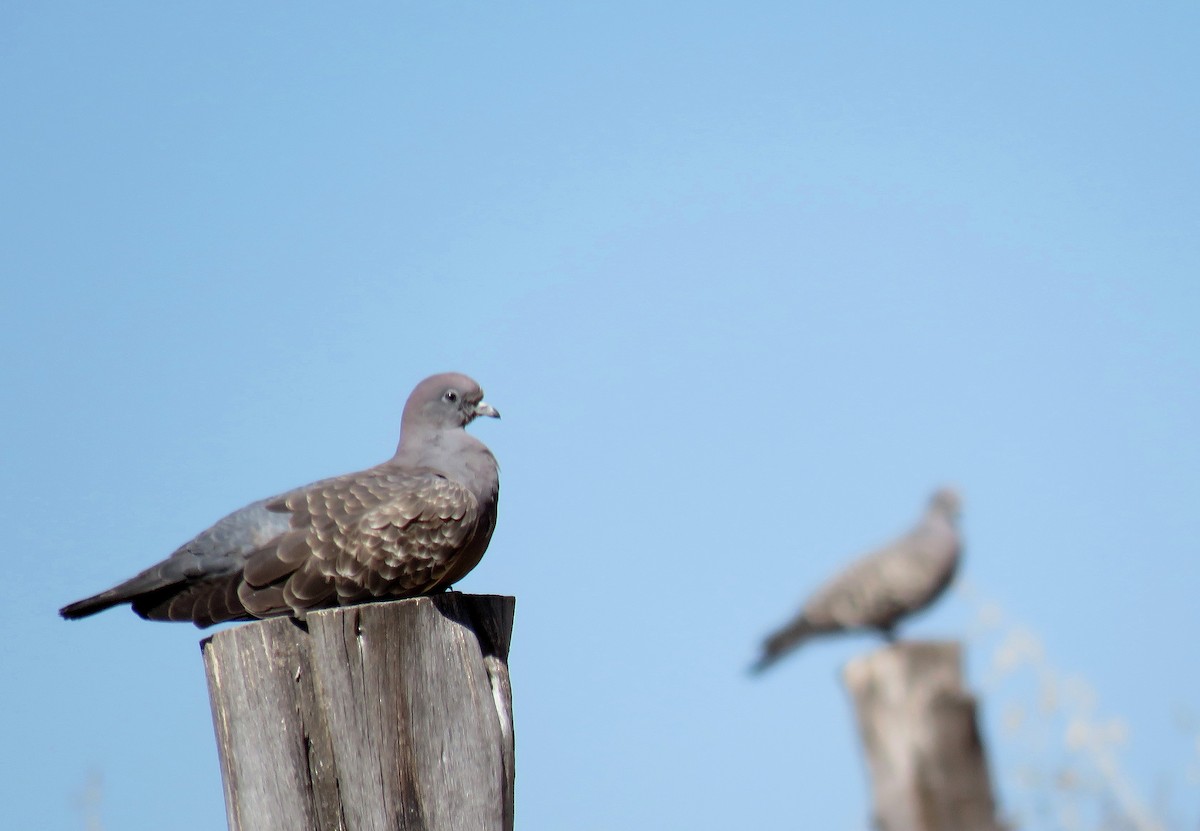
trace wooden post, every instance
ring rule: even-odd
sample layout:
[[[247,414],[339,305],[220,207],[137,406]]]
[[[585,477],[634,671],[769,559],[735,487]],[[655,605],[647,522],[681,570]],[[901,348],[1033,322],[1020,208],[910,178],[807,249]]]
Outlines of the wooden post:
[[[963,686],[960,645],[953,642],[906,642],[894,644],[847,663],[843,677],[853,700],[872,783],[875,823],[881,831],[997,831],[1003,827],[997,822],[986,757],[976,720],[976,703]]]
[[[309,612],[303,624],[286,617],[258,621],[219,632],[202,642],[231,831],[512,831],[513,822],[514,745],[507,660],[515,600],[510,597],[451,594]]]

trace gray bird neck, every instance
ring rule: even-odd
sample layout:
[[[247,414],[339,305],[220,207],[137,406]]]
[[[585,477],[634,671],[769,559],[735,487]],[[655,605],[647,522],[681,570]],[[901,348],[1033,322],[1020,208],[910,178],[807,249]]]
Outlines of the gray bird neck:
[[[957,526],[955,517],[948,514],[943,510],[936,508],[931,508],[927,513],[925,519],[925,524],[931,527],[952,531],[956,531]]]
[[[461,428],[443,429],[418,429],[402,433],[393,462],[406,466],[431,468],[475,490],[492,488],[496,477],[496,463],[490,452],[483,443]]]
[[[955,519],[939,509],[930,509],[915,532],[917,536],[927,539],[934,539],[952,542],[957,539],[957,529]],[[937,548],[931,550],[937,552]]]

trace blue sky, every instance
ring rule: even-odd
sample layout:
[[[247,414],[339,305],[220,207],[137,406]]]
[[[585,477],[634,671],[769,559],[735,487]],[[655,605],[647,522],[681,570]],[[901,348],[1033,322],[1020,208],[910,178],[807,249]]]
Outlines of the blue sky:
[[[0,786],[13,828],[142,830],[223,828],[224,811],[196,629],[141,621],[124,609],[69,625],[54,610],[142,569],[233,508],[298,484],[377,463],[393,451],[403,399],[422,376],[451,368],[476,376],[505,420],[472,427],[502,461],[501,519],[487,558],[459,587],[518,596],[512,663],[518,738],[517,820],[522,829],[865,827],[866,786],[838,668],[875,644],[867,637],[815,645],[756,682],[743,674],[759,638],[846,559],[906,527],[935,485],[954,481],[964,490],[969,596],[957,593],[909,627],[913,637],[970,637],[969,657],[998,781],[1012,811],[1024,805],[1020,770],[1066,764],[1067,705],[1038,709],[1032,664],[995,679],[1012,632],[1027,631],[1054,670],[1091,687],[1087,718],[1124,727],[1120,766],[1143,800],[1194,824],[1200,668],[1195,655],[1200,424],[1200,92],[1194,3],[937,4],[745,3],[467,4],[116,4],[9,4],[0,11],[0,247],[3,251],[0,388],[7,437],[0,493],[11,587],[1,615],[0,729],[16,765]],[[1046,716],[1033,751],[1020,713]]]

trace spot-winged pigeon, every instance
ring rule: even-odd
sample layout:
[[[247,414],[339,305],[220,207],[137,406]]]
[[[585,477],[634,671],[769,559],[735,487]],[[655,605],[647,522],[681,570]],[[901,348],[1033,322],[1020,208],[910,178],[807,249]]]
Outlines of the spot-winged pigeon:
[[[432,593],[450,587],[479,563],[497,522],[498,466],[490,450],[463,429],[478,416],[499,417],[476,382],[463,374],[447,373],[428,377],[415,387],[404,408],[398,447],[392,459],[367,470],[323,480],[251,504],[219,520],[161,562],[109,590],[64,607],[59,613],[66,618],[80,618],[126,602],[144,619],[190,621],[203,628],[218,622],[288,614],[301,617],[310,609]]]
[[[912,530],[891,543],[857,560],[812,595],[795,618],[764,641],[761,656],[752,669],[757,672],[764,670],[813,636],[853,630],[875,629],[892,641],[894,628],[901,619],[921,610],[933,602],[951,582],[959,562],[961,543],[957,522],[960,511],[960,497],[954,489],[942,488],[933,495],[922,519]]]

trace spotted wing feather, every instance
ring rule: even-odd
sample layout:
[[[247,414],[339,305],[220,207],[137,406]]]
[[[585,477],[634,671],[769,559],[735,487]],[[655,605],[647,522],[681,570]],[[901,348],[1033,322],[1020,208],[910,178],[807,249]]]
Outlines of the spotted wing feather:
[[[411,597],[440,588],[456,561],[471,544],[480,524],[478,502],[467,488],[428,469],[392,469],[383,468],[333,480],[283,496],[267,507],[290,515],[290,530],[274,545],[249,557],[237,595],[246,608],[258,617],[383,597]]]

